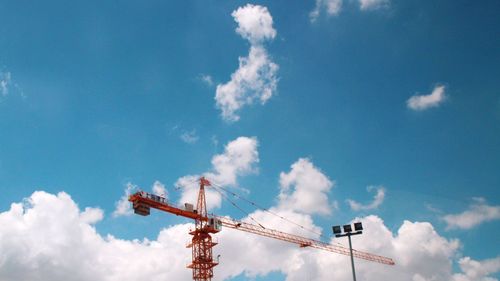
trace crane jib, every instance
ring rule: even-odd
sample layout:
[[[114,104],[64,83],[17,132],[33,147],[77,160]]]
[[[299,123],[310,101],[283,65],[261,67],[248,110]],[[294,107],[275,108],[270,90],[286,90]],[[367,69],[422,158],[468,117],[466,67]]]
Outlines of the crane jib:
[[[272,229],[263,228],[259,226],[248,223],[235,220],[231,218],[219,216],[212,216],[217,219],[223,226],[234,229],[247,232],[296,244],[303,248],[310,247],[349,256],[350,253],[348,248],[337,245],[328,244],[324,242],[287,233]],[[198,212],[187,204],[185,209],[178,208],[173,206],[163,197],[142,191],[139,191],[128,198],[133,203],[133,207],[135,212],[140,215],[149,215],[151,208],[160,210],[180,216],[202,221],[208,221],[212,218],[200,215]],[[395,264],[393,260],[389,258],[360,251],[353,249],[353,256],[361,259],[378,262],[384,264],[391,265]]]

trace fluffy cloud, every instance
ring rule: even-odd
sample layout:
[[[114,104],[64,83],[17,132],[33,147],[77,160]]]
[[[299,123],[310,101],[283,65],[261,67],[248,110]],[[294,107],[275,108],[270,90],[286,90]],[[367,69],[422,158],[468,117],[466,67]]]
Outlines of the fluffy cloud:
[[[372,10],[382,8],[387,6],[388,4],[389,6],[389,0],[359,0],[361,10]]]
[[[222,111],[222,118],[227,121],[232,122],[238,121],[240,117],[237,113],[243,106],[252,104],[258,100],[261,104],[265,104],[272,96],[276,90],[278,80],[276,76],[279,66],[271,61],[267,52],[263,45],[264,41],[273,39],[276,35],[276,30],[272,27],[273,22],[272,18],[266,7],[248,4],[239,8],[231,14],[238,24],[236,32],[249,41],[251,45],[248,57],[239,57],[239,67],[231,76],[231,80],[224,84],[217,84],[215,99],[217,107]]]
[[[225,186],[233,186],[237,184],[237,177],[258,171],[255,166],[259,161],[258,148],[258,142],[256,138],[244,137],[239,137],[226,145],[223,153],[216,155],[212,158],[212,171],[202,174],[209,179],[215,184]],[[182,189],[182,195],[180,201],[182,204],[187,202],[191,203],[195,203],[197,199],[198,189],[198,180],[201,175],[188,175],[177,180],[175,186]],[[211,189],[206,189],[207,203],[207,208],[213,208],[220,207],[221,201],[221,195]]]
[[[153,193],[159,196],[166,198],[168,197],[168,194],[164,184],[163,184],[158,180],[154,182],[152,188]]]
[[[80,213],[80,220],[85,223],[90,224],[94,224],[100,221],[104,218],[104,213],[101,209],[97,208],[86,207],[84,211]]]
[[[316,21],[320,14],[323,9],[326,8],[326,11],[328,15],[336,15],[340,13],[342,6],[343,0],[316,0],[316,4],[314,9],[309,15],[312,22]]]
[[[9,210],[0,214],[0,280],[32,281],[93,280],[100,281],[167,280],[174,276],[176,280],[190,280],[190,272],[184,268],[188,259],[171,258],[186,256],[185,241],[190,224],[177,225],[161,231],[156,241],[122,240],[109,235],[104,237],[98,234],[92,224],[97,222],[99,212],[95,208],[81,212],[69,195],[63,192],[54,195],[43,192],[35,192],[24,203],[14,203]]]
[[[500,220],[500,206],[494,206],[488,205],[484,198],[473,198],[473,203],[469,207],[469,209],[461,213],[457,214],[449,214],[442,217],[442,218],[447,224],[448,229],[470,229],[482,223],[489,221],[496,220]]]
[[[273,20],[267,8],[262,6],[257,5],[247,4],[246,6],[240,7],[232,13],[233,18],[238,24],[236,31],[239,34],[244,38],[248,40],[253,44],[258,44],[265,40],[273,39],[276,35],[276,31],[273,27]]]
[[[0,92],[2,96],[6,96],[8,94],[9,90],[9,86],[11,83],[11,73],[9,72],[4,72],[0,71]]]
[[[280,207],[286,209],[297,210],[304,213],[311,214],[317,213],[320,214],[330,214],[331,210],[331,206],[328,201],[328,194],[334,183],[306,158],[301,158],[291,166],[291,171],[288,173],[281,172],[280,177],[280,185],[281,191],[279,197]]]
[[[356,211],[365,210],[372,210],[377,208],[383,203],[385,196],[385,188],[381,186],[368,186],[367,189],[368,193],[369,192],[376,189],[376,193],[372,202],[366,205],[364,205],[355,201],[351,199],[348,199],[347,202],[352,210]]]
[[[477,261],[473,260],[469,257],[464,257],[459,260],[459,265],[463,273],[459,273],[454,275],[454,281],[493,281],[498,280],[488,276],[500,271],[500,257],[492,259],[488,259],[483,261]]]
[[[120,199],[120,200],[115,203],[115,209],[113,213],[113,217],[125,216],[129,216],[133,213],[128,198],[131,195],[132,191],[138,188],[138,187],[130,182],[126,184],[124,191],[124,193]]]
[[[415,95],[411,97],[407,100],[407,106],[411,109],[417,111],[421,111],[432,107],[436,107],[440,105],[445,99],[445,86],[440,85],[435,87],[431,94],[425,95]]]

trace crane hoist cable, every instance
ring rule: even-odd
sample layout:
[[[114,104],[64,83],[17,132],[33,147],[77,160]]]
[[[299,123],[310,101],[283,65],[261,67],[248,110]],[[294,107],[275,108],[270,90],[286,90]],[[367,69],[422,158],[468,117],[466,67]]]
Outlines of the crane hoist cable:
[[[329,238],[320,233],[316,231],[299,224],[276,213],[272,211],[267,208],[262,207],[256,203],[229,190],[225,188],[218,184],[212,182],[212,187],[217,188],[215,189],[220,189],[230,194],[234,197],[238,199],[240,199],[244,201],[258,209],[268,213],[281,219],[302,229],[317,235],[325,239]],[[231,203],[232,204],[238,208],[234,203],[230,201]],[[343,245],[337,242],[334,242],[339,245]],[[218,192],[222,194],[219,190]]]
[[[226,200],[236,208],[242,212],[246,215],[253,221],[263,229],[266,229],[263,225],[253,218],[248,212],[244,210],[231,200],[230,200],[228,196],[219,190],[220,189],[212,185],[213,188]]]

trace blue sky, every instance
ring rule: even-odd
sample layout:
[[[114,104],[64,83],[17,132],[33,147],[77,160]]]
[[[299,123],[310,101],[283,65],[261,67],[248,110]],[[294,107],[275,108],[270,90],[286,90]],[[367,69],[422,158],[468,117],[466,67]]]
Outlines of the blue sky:
[[[177,202],[184,192],[173,188],[181,177],[209,172],[225,178],[211,160],[217,155],[228,155],[228,145],[242,136],[253,138],[258,156],[235,171],[238,180],[223,183],[265,207],[287,206],[278,195],[286,190],[280,180],[280,173],[293,175],[291,165],[305,159],[332,183],[316,190],[313,182],[305,186],[327,196],[330,213],[295,211],[307,215],[328,235],[332,225],[374,215],[395,235],[405,221],[430,223],[440,238],[460,241],[461,246],[448,256],[453,273],[460,273],[460,257],[499,263],[498,235],[500,228],[500,86],[500,21],[497,14],[500,4],[496,1],[368,1],[313,0],[309,1],[251,1],[263,9],[253,12],[268,15],[272,21],[246,27],[234,12],[248,3],[243,1],[92,1],[66,2],[0,1],[0,191],[0,212],[8,213],[12,203],[28,198],[38,189],[52,195],[65,191],[80,208],[95,207],[103,211],[104,217],[91,225],[103,237],[109,234],[121,239],[156,239],[163,228],[189,222],[166,214],[154,214],[149,218],[112,215],[128,183],[149,190],[156,180],[167,188],[170,199]],[[254,59],[263,65],[256,78],[243,77],[241,83],[230,76],[242,69],[237,58],[248,58],[252,48],[262,51]],[[229,118],[222,113],[226,105],[216,99],[225,84],[225,98],[240,93],[240,103]],[[278,269],[271,269],[254,280],[294,280],[299,273]],[[214,212],[239,218],[246,216],[223,202]],[[364,205],[365,209],[350,208],[348,198]],[[381,201],[371,206],[377,190],[383,190]],[[418,107],[410,107],[410,98],[421,96]],[[499,279],[499,265],[488,276]],[[299,190],[300,180],[291,185],[291,192]],[[245,273],[228,280],[247,280]],[[326,8],[336,3],[341,5],[335,11]],[[464,223],[466,217],[477,223]],[[271,96],[262,98],[267,89]],[[367,242],[377,237],[363,237]]]

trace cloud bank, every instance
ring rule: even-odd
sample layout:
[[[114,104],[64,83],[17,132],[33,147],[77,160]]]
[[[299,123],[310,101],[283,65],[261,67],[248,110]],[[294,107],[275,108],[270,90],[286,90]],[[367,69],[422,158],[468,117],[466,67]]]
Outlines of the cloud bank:
[[[189,262],[191,253],[185,246],[188,231],[192,224],[179,224],[162,229],[155,240],[133,240],[119,239],[111,235],[102,235],[97,232],[95,224],[103,218],[102,210],[88,206],[82,211],[69,195],[63,192],[54,195],[38,190],[24,201],[12,204],[9,210],[0,213],[0,280],[33,281],[52,281],[73,280],[80,281],[190,280],[192,272],[184,267]],[[355,248],[393,257],[397,264],[393,267],[358,260],[356,264],[359,279],[376,281],[389,280],[491,281],[498,280],[490,276],[500,271],[500,256],[480,261],[467,257],[459,258],[460,273],[452,272],[452,262],[459,253],[460,241],[453,239],[447,239],[439,235],[430,223],[405,221],[393,234],[379,217],[372,215],[355,219],[362,221],[367,235],[353,238]],[[243,275],[249,278],[266,275],[272,272],[280,272],[285,275],[287,281],[304,281],[351,280],[350,271],[345,269],[348,265],[348,257],[317,250],[300,248],[286,243],[224,228],[217,236],[220,243],[213,251],[221,256],[221,264],[214,270],[218,280],[228,280],[233,277]],[[295,228],[262,211],[255,211],[252,216],[267,226],[297,233]],[[310,216],[297,211],[284,210],[274,207],[275,211],[305,226],[320,231],[319,227],[315,226]],[[372,240],[365,237],[377,237]]]

